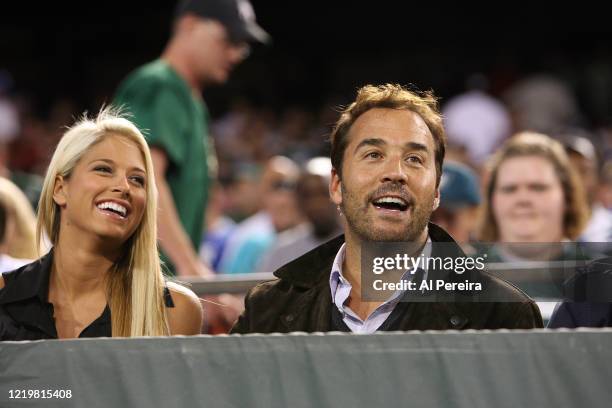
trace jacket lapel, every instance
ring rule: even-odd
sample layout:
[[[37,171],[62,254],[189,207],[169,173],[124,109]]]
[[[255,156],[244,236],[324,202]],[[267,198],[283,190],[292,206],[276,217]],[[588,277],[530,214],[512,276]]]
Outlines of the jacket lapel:
[[[285,313],[282,314],[280,319],[282,324],[289,332],[293,331],[322,332],[331,330],[331,312],[332,302],[330,289],[327,281],[322,281],[316,285],[300,293]],[[321,269],[321,276],[325,272]]]

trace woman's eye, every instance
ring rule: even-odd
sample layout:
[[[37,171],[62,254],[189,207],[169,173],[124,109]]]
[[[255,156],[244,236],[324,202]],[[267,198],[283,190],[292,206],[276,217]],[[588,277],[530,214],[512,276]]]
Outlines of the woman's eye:
[[[531,186],[531,190],[537,192],[542,192],[547,190],[547,186],[543,184],[535,184]]]
[[[142,187],[145,185],[145,181],[144,177],[138,176],[134,176],[130,179],[138,185]]]
[[[110,167],[108,166],[97,166],[93,169],[96,171],[108,173],[111,173],[112,171]]]

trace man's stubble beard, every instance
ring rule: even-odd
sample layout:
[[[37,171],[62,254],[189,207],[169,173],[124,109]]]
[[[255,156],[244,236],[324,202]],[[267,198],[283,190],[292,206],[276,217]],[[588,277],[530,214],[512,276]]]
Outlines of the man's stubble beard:
[[[346,220],[348,228],[363,241],[378,242],[417,242],[428,224],[433,208],[435,198],[434,194],[424,200],[413,199],[413,205],[405,211],[411,211],[409,224],[406,230],[396,234],[389,231],[382,230],[375,227],[373,221],[368,219],[365,215],[371,203],[366,201],[365,212],[364,207],[354,208],[353,203],[361,203],[342,183],[342,202],[340,205],[341,210]],[[352,203],[348,207],[347,203]]]

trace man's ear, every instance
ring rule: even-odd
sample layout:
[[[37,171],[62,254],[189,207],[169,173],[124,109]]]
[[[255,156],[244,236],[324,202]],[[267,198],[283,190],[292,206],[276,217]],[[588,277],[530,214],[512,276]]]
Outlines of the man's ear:
[[[197,17],[191,13],[187,13],[178,18],[175,24],[175,31],[179,33],[188,33],[193,30]]]
[[[433,211],[434,211],[439,207],[440,203],[440,191],[439,187],[437,188],[436,189],[432,210]]]
[[[330,197],[333,203],[337,205],[342,205],[342,185],[340,177],[337,172],[335,168],[332,168],[331,173],[331,177],[329,187]]]
[[[67,186],[66,181],[64,177],[58,175],[55,179],[53,191],[53,199],[56,204],[62,207],[66,205],[66,190]]]

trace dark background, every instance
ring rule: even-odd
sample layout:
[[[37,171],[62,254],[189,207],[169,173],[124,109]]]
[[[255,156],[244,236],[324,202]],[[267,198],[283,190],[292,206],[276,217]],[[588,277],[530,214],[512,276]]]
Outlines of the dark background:
[[[352,98],[356,87],[369,82],[388,82],[411,83],[422,89],[432,89],[444,99],[463,91],[466,77],[475,72],[482,72],[489,77],[492,94],[499,95],[516,80],[530,73],[547,72],[566,80],[574,90],[591,126],[609,123],[612,89],[612,51],[605,11],[587,8],[537,10],[516,4],[494,4],[454,9],[441,4],[429,7],[401,1],[360,3],[339,1],[279,2],[253,0],[253,4],[260,24],[272,35],[274,42],[269,47],[256,46],[248,60],[239,66],[227,84],[206,89],[205,97],[214,117],[223,113],[238,95],[259,105],[281,110],[293,104],[316,110],[321,104],[347,101]],[[174,1],[164,5],[141,5],[113,0],[105,2],[84,2],[80,11],[68,5],[50,6],[46,11],[33,4],[24,5],[21,10],[0,15],[0,67],[9,71],[14,79],[14,90],[28,96],[39,115],[43,116],[55,100],[66,97],[74,100],[81,109],[96,110],[102,102],[110,100],[118,83],[130,70],[160,54],[169,36]]]

